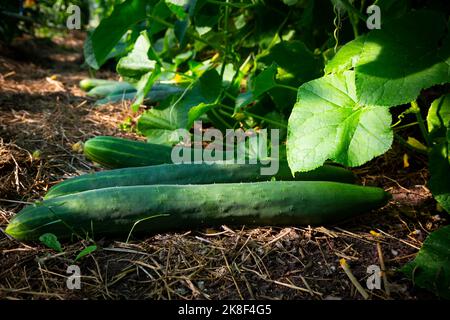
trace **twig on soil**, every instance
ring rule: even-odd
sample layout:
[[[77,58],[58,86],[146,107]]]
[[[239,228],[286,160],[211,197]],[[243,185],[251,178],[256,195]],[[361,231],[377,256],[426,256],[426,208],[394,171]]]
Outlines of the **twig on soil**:
[[[402,239],[400,239],[389,234],[380,229],[377,229],[377,231],[385,235],[386,236],[401,242],[415,249],[420,250],[420,247],[418,247]]]
[[[386,295],[390,298],[390,287],[389,283],[387,279],[387,271],[385,265],[384,258],[380,242],[380,241],[377,240],[381,237],[380,233],[374,231],[369,232],[377,239],[376,248],[377,246],[377,251],[381,269],[381,274],[383,281]]]
[[[365,290],[360,284],[351,271],[345,259],[340,259],[340,264],[342,268],[350,280],[351,282],[360,294],[367,300],[369,297],[369,295]]]

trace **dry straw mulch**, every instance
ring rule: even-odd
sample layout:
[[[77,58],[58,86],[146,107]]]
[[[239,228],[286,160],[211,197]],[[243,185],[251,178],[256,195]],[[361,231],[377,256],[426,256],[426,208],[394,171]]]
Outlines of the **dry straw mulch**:
[[[145,239],[134,239],[128,243],[95,238],[98,250],[74,263],[77,253],[94,242],[63,243],[64,252],[58,253],[38,243],[24,244],[8,238],[3,231],[11,217],[27,203],[40,198],[50,186],[66,178],[98,169],[78,152],[76,144],[96,135],[114,135],[137,138],[133,133],[119,131],[119,125],[128,118],[135,119],[127,104],[118,104],[96,107],[77,87],[77,82],[89,74],[80,67],[82,37],[73,37],[49,43],[36,40],[17,41],[13,48],[1,48],[0,65],[0,299],[138,299],[142,298],[161,299],[363,299],[340,265],[340,260],[345,259],[357,280],[365,287],[368,266],[385,264],[389,290],[366,290],[372,299],[414,299],[431,297],[428,293],[416,289],[395,270],[414,257],[427,234],[446,222],[445,216],[439,214],[426,186],[427,172],[424,158],[410,154],[410,167],[404,168],[402,158],[405,151],[397,145],[385,155],[355,171],[363,184],[381,186],[395,195],[388,206],[347,223],[320,228],[275,228],[269,227],[250,229],[237,226],[223,226],[217,229],[195,230],[184,233],[171,233],[152,236]],[[69,290],[66,285],[68,277],[67,266],[79,264],[82,275],[81,290]],[[112,78],[113,73],[101,72],[97,77]]]

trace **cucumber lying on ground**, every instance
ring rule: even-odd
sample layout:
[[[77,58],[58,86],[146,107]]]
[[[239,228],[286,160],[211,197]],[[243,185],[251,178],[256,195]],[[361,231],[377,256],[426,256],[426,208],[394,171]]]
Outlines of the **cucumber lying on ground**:
[[[293,177],[286,161],[280,159],[278,172],[274,176],[268,175],[261,175],[261,168],[266,166],[261,164],[225,164],[221,163],[207,164],[166,164],[153,166],[119,169],[87,174],[68,179],[52,187],[47,193],[44,199],[48,199],[63,195],[76,193],[89,190],[113,187],[123,186],[179,184],[203,184],[249,182],[268,181],[272,179],[287,181],[292,180],[315,181],[331,181],[351,183],[355,182],[355,177],[351,171],[339,167],[326,165],[310,172],[298,173]]]
[[[118,81],[110,80],[98,79],[92,78],[88,78],[80,81],[79,85],[82,90],[84,91],[88,91],[98,86],[115,84],[119,82]]]
[[[103,98],[109,95],[114,95],[123,94],[131,92],[136,92],[136,89],[130,84],[126,82],[115,82],[117,83],[98,86],[97,86],[89,91],[86,95],[90,97],[99,98]]]
[[[126,238],[129,234],[147,234],[208,226],[235,225],[261,226],[266,225],[319,225],[332,223],[353,217],[385,205],[390,198],[390,194],[379,188],[333,182],[311,181],[272,181],[239,184],[185,185],[163,185],[116,187],[94,190],[58,197],[25,207],[10,222],[6,229],[6,233],[19,240],[35,240],[45,233],[53,233],[59,238],[69,238],[74,234],[83,237],[88,236],[96,238],[103,236]]]
[[[154,165],[172,163],[171,157],[172,149],[170,146],[154,144],[119,138],[107,136],[98,136],[86,141],[84,145],[84,153],[87,158],[107,168],[121,168],[147,166]]]
[[[84,145],[84,154],[88,159],[101,165],[106,168],[123,168],[149,166],[163,164],[168,164],[173,163],[172,158],[172,147],[167,145],[154,144],[108,136],[97,136],[86,141]],[[202,151],[198,149],[194,149],[186,147],[182,152],[189,155],[190,159],[194,160],[194,150]],[[217,156],[224,159],[224,152]]]
[[[152,87],[150,91],[145,98],[144,101],[156,102],[161,101],[172,95],[182,93],[185,89],[171,84],[155,83]],[[125,92],[113,93],[109,94],[96,102],[96,105],[102,105],[108,103],[113,103],[122,101],[127,100],[131,100],[135,99],[137,91],[130,90]]]

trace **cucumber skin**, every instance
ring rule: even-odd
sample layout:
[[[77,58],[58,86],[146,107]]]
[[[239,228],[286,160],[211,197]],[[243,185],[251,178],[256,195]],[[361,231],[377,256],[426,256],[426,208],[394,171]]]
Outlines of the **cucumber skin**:
[[[43,199],[47,199],[89,190],[123,186],[181,184],[203,184],[269,181],[273,178],[285,181],[295,180],[312,181],[332,181],[348,183],[355,183],[355,177],[351,171],[339,167],[326,165],[313,171],[302,173],[297,173],[294,178],[291,172],[286,161],[280,160],[279,165],[279,170],[275,176],[265,175],[260,174],[262,164],[222,164],[218,163],[212,164],[167,164],[152,166],[120,169],[104,171],[91,174],[87,174],[68,179],[52,187],[47,193]]]
[[[99,98],[103,98],[109,95],[114,94],[122,94],[130,92],[136,92],[136,89],[130,84],[126,82],[116,82],[118,83],[97,86],[89,91],[86,95],[90,97]]]
[[[239,184],[188,185],[165,185],[116,187],[94,190],[55,198],[33,205],[27,206],[12,219],[6,230],[7,233],[18,240],[37,240],[43,233],[54,233],[59,239],[69,238],[74,235],[95,237],[104,236],[125,239],[133,228],[133,235],[148,234],[209,226],[219,226],[223,224],[256,226],[269,225],[275,226],[290,225],[319,225],[332,223],[347,219],[385,205],[390,198],[390,194],[379,188],[353,185],[334,182],[310,181],[295,182],[289,181],[274,181]]]
[[[84,145],[84,154],[88,159],[101,165],[106,168],[112,169],[149,166],[172,163],[172,147],[167,145],[148,143],[132,140],[119,138],[111,136],[97,136],[86,141]],[[190,159],[194,160],[194,155],[195,149],[187,147],[182,151],[190,154]],[[224,152],[221,157],[225,156]]]
[[[107,136],[97,136],[86,141],[84,145],[84,153],[87,158],[101,165],[106,168],[116,168],[137,167],[172,163],[171,157],[172,149],[170,146],[146,143],[142,142]]]

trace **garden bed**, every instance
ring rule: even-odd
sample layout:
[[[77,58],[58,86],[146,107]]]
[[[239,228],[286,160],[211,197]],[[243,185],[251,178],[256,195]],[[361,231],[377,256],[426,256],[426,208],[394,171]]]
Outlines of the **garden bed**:
[[[141,140],[137,135],[120,129],[120,124],[137,116],[131,112],[129,102],[97,106],[78,87],[78,81],[90,75],[82,65],[82,48],[84,36],[80,33],[66,38],[42,41],[20,38],[10,47],[1,48],[0,65],[0,299],[116,299],[120,298],[187,299],[363,299],[339,264],[343,257],[358,281],[365,287],[369,265],[380,265],[379,243],[391,290],[366,290],[372,299],[417,299],[432,298],[431,294],[413,287],[411,282],[394,271],[414,258],[426,236],[446,223],[446,216],[437,211],[435,202],[426,186],[428,174],[426,157],[409,151],[396,144],[384,155],[354,170],[363,185],[378,186],[392,193],[393,198],[386,207],[345,223],[318,228],[302,227],[276,228],[270,226],[252,229],[227,225],[217,229],[203,229],[180,233],[162,234],[127,243],[95,238],[98,250],[74,263],[80,266],[82,277],[80,290],[71,290],[66,287],[67,268],[83,248],[92,244],[87,242],[63,243],[64,252],[58,253],[37,243],[19,243],[3,233],[9,220],[26,204],[42,197],[50,186],[68,177],[99,170],[80,153],[75,144],[97,135],[112,135]],[[114,74],[102,70],[95,77],[114,79]],[[404,160],[404,153],[409,154],[408,165]]]

